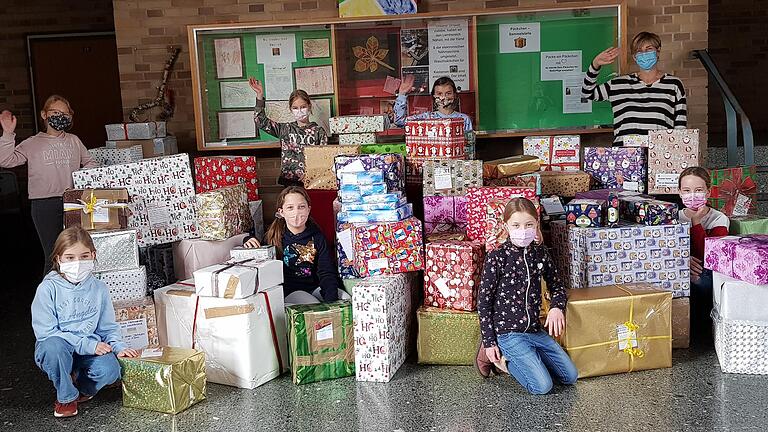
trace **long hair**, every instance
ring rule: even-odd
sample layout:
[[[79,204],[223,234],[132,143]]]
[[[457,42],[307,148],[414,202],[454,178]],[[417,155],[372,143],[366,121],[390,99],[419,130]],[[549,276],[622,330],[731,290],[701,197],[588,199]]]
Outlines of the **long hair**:
[[[299,89],[292,91],[289,97],[289,109],[292,105],[296,99],[301,99],[305,101],[309,106],[311,111],[312,107],[312,102],[310,97],[306,91]]]
[[[79,225],[64,229],[56,239],[51,257],[52,265],[55,270],[60,273],[60,269],[58,260],[64,253],[68,249],[78,244],[82,244],[92,252],[96,251],[93,241],[89,233]]]
[[[273,245],[279,257],[282,257],[283,251],[283,237],[286,229],[287,229],[285,220],[281,217],[277,217],[272,223],[266,232],[265,239],[266,244]],[[300,186],[288,186],[279,193],[277,200],[277,208],[281,209],[284,204],[286,196],[290,194],[300,194],[311,208],[311,201],[306,189]],[[314,222],[310,217],[306,223]]]
[[[512,198],[506,205],[504,209],[503,216],[503,221],[506,223],[514,213],[521,212],[527,213],[529,215],[538,220],[538,213],[534,204],[529,200],[525,198],[517,197],[519,198]]]
[[[455,95],[454,100],[452,107],[453,111],[459,111],[459,96],[457,88],[454,81],[449,77],[445,76],[437,79],[434,83],[430,93],[433,99],[433,110],[440,109],[436,105],[434,101],[435,88],[438,86],[442,86],[447,85],[451,86]]]
[[[74,117],[74,111],[71,106],[67,99],[57,94],[53,94],[48,97],[45,102],[42,109],[43,112],[50,110],[52,105],[57,102],[61,102],[66,105],[70,115]],[[47,129],[48,125],[46,119],[42,119],[44,127]]]

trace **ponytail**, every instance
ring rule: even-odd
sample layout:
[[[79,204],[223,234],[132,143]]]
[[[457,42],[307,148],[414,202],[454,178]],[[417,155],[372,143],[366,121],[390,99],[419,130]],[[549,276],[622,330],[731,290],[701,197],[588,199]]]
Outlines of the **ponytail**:
[[[283,253],[283,238],[286,228],[286,221],[281,217],[277,217],[272,223],[268,229],[265,235],[265,243],[271,245],[275,247],[276,254],[278,258],[282,259]]]

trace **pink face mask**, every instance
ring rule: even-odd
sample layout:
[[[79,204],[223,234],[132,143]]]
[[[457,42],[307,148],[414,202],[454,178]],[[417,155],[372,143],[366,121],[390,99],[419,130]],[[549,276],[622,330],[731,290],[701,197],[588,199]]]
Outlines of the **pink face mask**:
[[[688,208],[695,211],[705,206],[707,201],[705,193],[698,192],[694,193],[681,194],[681,198],[684,205]]]
[[[515,245],[519,247],[526,247],[530,245],[535,239],[536,241],[537,234],[536,230],[532,228],[521,228],[519,229],[515,229],[509,230],[509,240]]]

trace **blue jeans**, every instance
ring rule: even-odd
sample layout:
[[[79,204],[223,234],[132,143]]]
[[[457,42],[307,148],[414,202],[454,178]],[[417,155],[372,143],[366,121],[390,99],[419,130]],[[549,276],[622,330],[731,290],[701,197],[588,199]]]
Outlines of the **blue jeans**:
[[[91,396],[95,395],[100,389],[119,380],[121,376],[121,369],[114,352],[103,355],[80,355],[75,353],[72,345],[62,338],[58,337],[51,337],[36,343],[35,352],[35,361],[38,367],[46,373],[56,389],[57,393],[57,400],[61,403],[68,403],[78,399],[80,394]],[[74,383],[71,375],[74,371],[76,377]]]
[[[551,374],[562,384],[573,385],[578,377],[578,371],[564,350],[545,332],[541,330],[536,333],[524,333],[512,332],[498,335],[497,340],[500,351],[508,361],[507,366],[510,374],[531,394],[546,394],[553,388],[553,380]]]

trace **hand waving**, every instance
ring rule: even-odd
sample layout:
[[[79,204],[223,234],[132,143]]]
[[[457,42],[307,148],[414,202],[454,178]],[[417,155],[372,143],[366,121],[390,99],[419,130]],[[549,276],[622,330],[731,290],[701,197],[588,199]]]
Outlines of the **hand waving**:
[[[248,81],[250,86],[254,91],[258,100],[262,100],[264,95],[264,91],[263,86],[261,82],[250,76]]]
[[[612,47],[605,50],[596,56],[591,64],[597,68],[613,63],[620,53],[619,49],[615,47]]]

